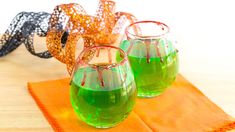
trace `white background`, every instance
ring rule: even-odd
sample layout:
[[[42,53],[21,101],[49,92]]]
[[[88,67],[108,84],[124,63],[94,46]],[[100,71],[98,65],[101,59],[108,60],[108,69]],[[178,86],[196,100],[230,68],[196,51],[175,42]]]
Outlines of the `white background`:
[[[116,9],[132,13],[141,20],[153,20],[162,21],[169,25],[178,42],[177,48],[178,46],[181,61],[180,70],[183,75],[194,84],[212,100],[230,114],[235,117],[235,48],[235,5],[233,0],[175,0],[121,0],[116,0],[118,4]],[[87,12],[94,13],[98,2],[97,0],[73,0],[75,1],[67,0],[3,0],[0,5],[0,33],[4,33],[12,19],[18,12],[25,11],[43,11],[52,12],[54,7],[58,4],[73,2],[79,3],[84,6]]]

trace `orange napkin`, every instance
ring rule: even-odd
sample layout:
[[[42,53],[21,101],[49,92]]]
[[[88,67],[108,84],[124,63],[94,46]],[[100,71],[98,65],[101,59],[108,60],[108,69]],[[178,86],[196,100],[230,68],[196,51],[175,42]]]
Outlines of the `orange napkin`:
[[[219,131],[223,131],[235,129],[235,120],[224,112],[217,106],[213,103],[196,88],[181,76],[179,75],[174,83],[165,93],[160,96],[153,98],[144,99],[138,97],[136,105],[133,111],[124,122],[113,128],[105,129],[97,129],[89,126],[76,117],[75,113],[72,108],[69,98],[69,79],[64,79],[51,81],[32,83],[28,83],[29,91],[33,97],[47,119],[55,131],[105,131],[109,131],[113,132],[115,131],[142,132],[154,131],[173,132],[182,132]]]

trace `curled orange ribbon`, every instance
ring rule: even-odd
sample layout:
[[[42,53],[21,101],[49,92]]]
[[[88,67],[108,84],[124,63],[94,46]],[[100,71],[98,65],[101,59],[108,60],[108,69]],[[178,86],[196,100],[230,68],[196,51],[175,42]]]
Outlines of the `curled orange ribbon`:
[[[100,0],[99,3],[98,9],[95,15],[93,16],[87,14],[81,5],[73,3],[56,6],[51,16],[49,24],[49,28],[46,39],[47,43],[47,47],[50,53],[57,59],[63,63],[67,64],[67,69],[70,75],[71,75],[75,62],[75,51],[76,45],[79,39],[82,38],[84,43],[84,48],[89,47],[94,45],[111,44],[115,42],[120,35],[121,32],[124,27],[124,24],[128,19],[130,23],[137,21],[135,17],[131,14],[124,12],[115,12],[115,2],[110,0]],[[93,55],[91,53],[86,56]],[[61,39],[65,37],[65,40]],[[66,43],[64,46],[63,42]]]

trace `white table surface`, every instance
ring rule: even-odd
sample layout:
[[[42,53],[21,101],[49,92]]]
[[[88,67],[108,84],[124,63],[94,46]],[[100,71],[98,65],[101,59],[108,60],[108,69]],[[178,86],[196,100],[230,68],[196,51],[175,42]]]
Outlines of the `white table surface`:
[[[156,20],[165,22],[170,26],[173,34],[178,41],[176,46],[179,50],[180,58],[180,73],[182,74],[214,102],[222,108],[226,112],[235,118],[235,50],[235,19],[234,14],[235,10],[234,5],[232,0],[204,1],[205,0],[189,1],[184,0],[174,1],[167,0],[161,1],[156,1],[150,0],[145,2],[140,0],[135,2],[120,0],[120,4],[118,8],[132,13],[142,20]],[[32,98],[27,91],[26,86],[28,81],[40,81],[50,79],[55,79],[62,78],[67,76],[65,66],[54,59],[44,60],[31,56],[23,45],[12,54],[0,59],[0,131],[5,131],[9,130],[16,131],[51,131],[51,128]],[[20,10],[24,10],[25,5],[21,8],[17,6],[16,10],[9,8],[9,17],[6,12],[9,2],[14,0],[10,0],[0,5],[0,31],[3,33],[14,14]],[[39,9],[37,5],[32,3],[31,8],[26,8],[33,10],[34,8]],[[51,10],[50,6],[54,6],[49,4],[42,9]],[[44,43],[44,40],[41,40],[38,44]],[[95,7],[92,2],[91,7]],[[22,0],[22,3],[28,1]],[[44,50],[46,45],[42,46]]]

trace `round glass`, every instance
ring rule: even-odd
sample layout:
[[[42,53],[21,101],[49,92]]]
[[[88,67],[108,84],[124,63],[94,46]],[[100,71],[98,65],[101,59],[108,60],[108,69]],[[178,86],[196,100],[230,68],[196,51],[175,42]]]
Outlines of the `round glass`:
[[[152,97],[157,96],[164,92],[174,81],[177,75],[178,71],[178,50],[174,47],[174,43],[170,37],[169,33],[170,29],[166,24],[160,22],[152,21],[141,21],[130,24],[125,30],[126,35],[126,39],[124,39],[120,45],[120,48],[124,50],[127,54],[131,67],[133,71],[138,91],[138,97]]]
[[[70,94],[72,105],[79,118],[88,124],[97,128],[107,128],[115,126],[124,120],[132,110],[134,106],[137,93],[136,87],[134,79],[129,63],[127,56],[125,52],[119,48],[111,46],[95,46],[86,49],[80,54],[76,62],[72,75],[72,79],[71,83]],[[119,61],[116,59],[118,54]]]

